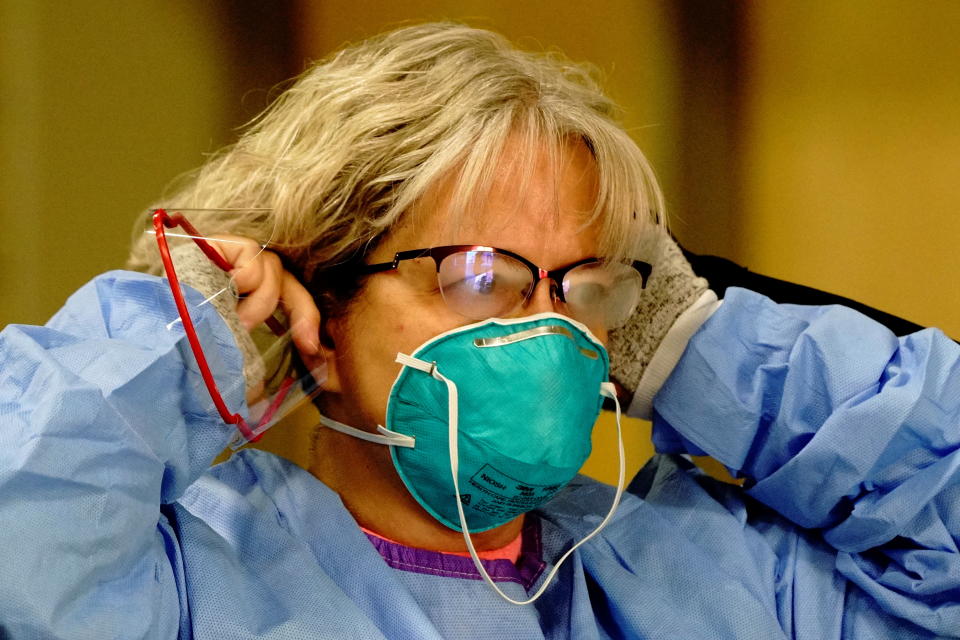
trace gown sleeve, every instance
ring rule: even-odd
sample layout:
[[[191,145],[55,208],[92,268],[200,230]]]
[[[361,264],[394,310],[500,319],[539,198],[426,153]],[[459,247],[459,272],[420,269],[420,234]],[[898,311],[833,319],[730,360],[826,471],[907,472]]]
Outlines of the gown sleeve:
[[[744,479],[747,493],[805,529],[816,529],[836,552],[834,569],[865,592],[881,608],[930,631],[952,637],[960,632],[960,345],[931,328],[899,338],[866,316],[841,306],[814,307],[775,304],[765,297],[742,289],[728,289],[723,304],[692,338],[681,360],[654,400],[654,442],[659,450],[671,453],[708,453]]]
[[[179,323],[167,323],[177,316],[167,285],[156,277],[126,272],[109,272],[86,284],[45,327],[10,325],[0,336],[0,637],[113,638],[171,638],[189,635],[183,569],[176,533],[165,515],[166,509],[205,470],[233,433],[214,410]],[[193,319],[228,406],[243,409],[242,359],[225,324],[209,305]],[[199,303],[197,291],[187,290],[186,295]]]

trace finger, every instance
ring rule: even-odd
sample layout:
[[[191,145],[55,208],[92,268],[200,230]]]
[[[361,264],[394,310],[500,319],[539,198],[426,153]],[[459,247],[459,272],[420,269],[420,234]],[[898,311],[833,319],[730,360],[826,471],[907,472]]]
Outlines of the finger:
[[[219,253],[235,268],[241,268],[253,262],[262,250],[261,246],[253,240],[245,237],[229,235],[206,237],[207,244]]]
[[[279,260],[274,261],[275,255],[262,249],[257,243],[242,238],[236,243],[224,243],[219,247],[222,251],[226,251],[226,257],[234,267],[230,273],[238,292],[244,294],[253,292],[262,286],[263,282],[271,276],[270,269],[277,270],[275,276],[279,280]]]
[[[290,321],[290,328],[294,344],[303,353],[309,355],[317,355],[319,351],[319,326],[321,316],[312,296],[302,284],[289,272],[283,271],[281,278],[281,304]]]
[[[265,277],[265,263],[260,257],[264,252],[263,247],[251,239],[239,236],[226,235],[212,237],[207,239],[209,245],[214,249],[233,267],[230,271],[231,280],[238,293],[245,294],[255,291],[260,287]]]
[[[283,268],[278,256],[270,252],[263,252],[249,264],[232,272],[239,291],[249,293],[237,306],[237,314],[247,330],[262,322],[273,313],[277,307],[280,296]]]

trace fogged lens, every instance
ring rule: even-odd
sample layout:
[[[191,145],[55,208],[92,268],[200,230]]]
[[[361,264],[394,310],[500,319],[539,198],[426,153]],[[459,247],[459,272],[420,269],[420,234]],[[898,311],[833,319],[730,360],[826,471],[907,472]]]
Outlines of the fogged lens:
[[[598,324],[610,329],[617,328],[626,322],[638,303],[642,290],[643,283],[640,274],[631,265],[615,262],[597,262],[579,266],[566,273],[563,284],[564,296],[571,315],[588,325]]]
[[[449,255],[441,262],[438,275],[441,292],[448,307],[460,314],[475,320],[490,318],[506,313],[521,304],[532,281],[530,270],[522,263],[506,255],[488,251],[466,251]]]

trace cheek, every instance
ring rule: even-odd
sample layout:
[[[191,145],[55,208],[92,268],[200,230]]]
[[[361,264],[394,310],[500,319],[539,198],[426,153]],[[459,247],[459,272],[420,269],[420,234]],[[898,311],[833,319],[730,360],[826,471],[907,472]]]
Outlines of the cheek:
[[[351,416],[355,426],[368,429],[384,422],[388,393],[400,367],[394,361],[396,350],[385,337],[386,328],[373,326],[369,323],[356,323],[350,333],[342,336],[337,348],[337,367],[341,382],[341,389],[338,400],[345,412]]]
[[[401,280],[385,277],[370,282],[353,304],[345,316],[331,323],[330,333],[334,343],[337,371],[341,380],[340,403],[361,425],[370,426],[384,421],[389,392],[402,367],[395,361],[398,351],[410,355],[422,344],[439,334],[469,322],[448,310],[438,292],[423,291]]]
[[[425,317],[417,317],[408,305],[367,304],[359,302],[331,334],[335,342],[336,364],[341,381],[340,403],[362,427],[383,424],[389,392],[400,370],[400,365],[394,361],[398,352],[409,353],[432,336],[430,324]]]
[[[585,322],[587,328],[594,337],[605,347],[609,349],[609,331],[603,324],[586,324]]]
[[[591,327],[591,330],[594,335],[605,347],[609,348],[609,331],[605,327],[602,326],[598,327]]]

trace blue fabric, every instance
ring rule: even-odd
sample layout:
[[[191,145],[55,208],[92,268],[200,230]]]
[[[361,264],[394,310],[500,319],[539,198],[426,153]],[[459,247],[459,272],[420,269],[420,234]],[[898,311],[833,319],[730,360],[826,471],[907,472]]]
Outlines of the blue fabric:
[[[147,276],[110,273],[85,286],[45,328],[9,326],[0,335],[0,633],[2,638],[683,638],[903,638],[960,637],[958,550],[960,511],[956,457],[960,442],[960,347],[929,330],[898,340],[863,317],[841,309],[778,306],[757,295],[731,289],[723,306],[698,333],[655,403],[657,439],[671,451],[654,459],[634,480],[613,522],[562,566],[559,577],[532,607],[505,603],[475,575],[457,579],[389,567],[334,494],[306,471],[264,452],[242,451],[217,468],[205,468],[231,436],[205,397],[181,334],[165,328],[165,284]],[[534,515],[547,568],[565,549],[596,526],[612,500],[614,489],[581,476]],[[240,375],[240,357],[224,324],[212,313],[196,319],[224,380]],[[746,490],[705,477],[679,455],[688,446],[708,451],[747,479]],[[521,584],[502,582],[509,596],[525,597]]]
[[[775,304],[765,297],[740,289],[728,289],[723,305],[690,344],[680,364],[657,397],[653,436],[662,450],[682,451],[675,445],[682,440],[710,454],[747,479],[748,494],[803,528],[816,530],[836,553],[833,565],[838,574],[860,589],[858,600],[868,594],[881,608],[939,633],[960,633],[960,348],[939,331],[928,329],[900,339],[855,311],[840,306],[814,307]],[[702,389],[710,389],[709,402],[702,402]],[[696,412],[686,408],[697,401]]]

